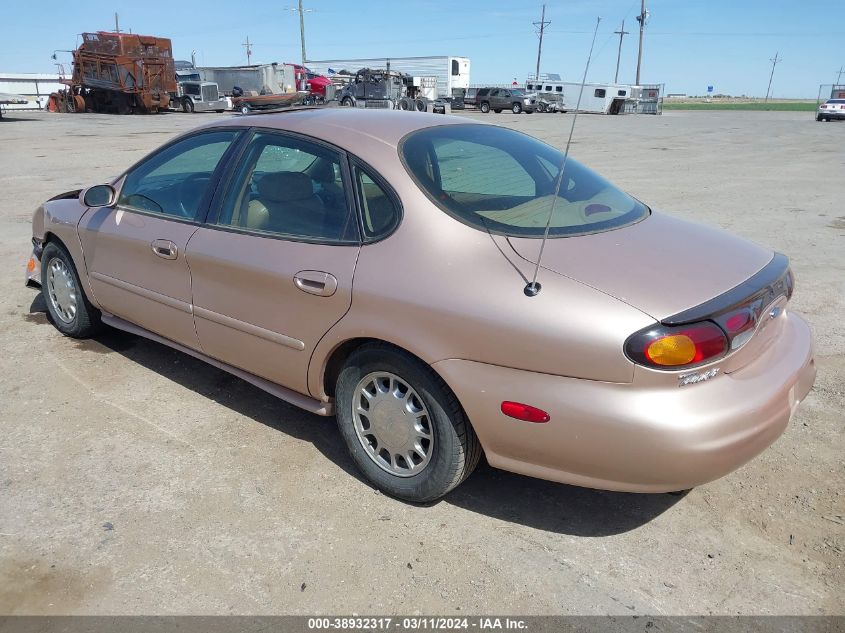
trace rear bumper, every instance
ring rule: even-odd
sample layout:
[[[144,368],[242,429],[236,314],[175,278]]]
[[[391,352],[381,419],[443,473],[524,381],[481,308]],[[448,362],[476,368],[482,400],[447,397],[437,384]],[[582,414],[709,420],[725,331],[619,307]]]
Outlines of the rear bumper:
[[[825,118],[836,119],[845,119],[845,111],[831,111],[819,110],[818,115]]]
[[[538,478],[595,488],[636,492],[661,492],[686,489],[725,476],[760,453],[780,436],[799,402],[810,391],[816,376],[810,330],[801,318],[788,312],[781,338],[745,368],[701,383],[680,387],[609,383],[547,375],[462,360],[445,360],[432,365],[459,396],[492,466]],[[503,399],[526,403],[548,412],[552,420],[542,425],[507,418],[499,409]]]

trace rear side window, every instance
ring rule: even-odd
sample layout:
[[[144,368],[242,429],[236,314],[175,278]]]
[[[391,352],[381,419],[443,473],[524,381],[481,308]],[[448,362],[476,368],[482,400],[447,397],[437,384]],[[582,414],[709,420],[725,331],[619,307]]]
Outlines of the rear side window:
[[[606,90],[604,89],[595,89],[594,96],[598,98],[604,98],[606,95]]]
[[[460,75],[460,71],[459,64],[458,60],[452,60],[451,63],[451,75],[454,76],[458,76]]]
[[[366,239],[370,241],[380,239],[390,234],[398,224],[401,216],[397,200],[380,182],[361,167],[356,165],[353,170],[362,218],[363,231]]]
[[[417,184],[436,206],[462,222],[483,231],[518,237],[542,237],[548,221],[550,238],[601,232],[637,222],[649,215],[646,207],[570,157],[567,161],[556,199],[555,193],[563,157],[562,152],[538,140],[510,129],[489,125],[444,125],[419,130],[408,135],[400,145],[400,153],[406,168]]]
[[[563,91],[563,87],[561,86],[556,86],[555,88],[556,92],[561,92]]]
[[[307,140],[281,134],[255,133],[240,161],[240,166],[224,199],[218,225],[302,241],[344,243],[358,243],[358,233],[354,216],[347,203],[341,165],[342,157],[338,152]]]

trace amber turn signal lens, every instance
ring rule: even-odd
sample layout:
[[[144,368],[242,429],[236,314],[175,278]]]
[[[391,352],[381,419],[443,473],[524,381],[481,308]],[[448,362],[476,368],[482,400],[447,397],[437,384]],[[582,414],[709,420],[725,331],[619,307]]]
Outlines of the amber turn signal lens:
[[[646,356],[653,362],[659,365],[668,366],[686,365],[691,362],[695,358],[696,350],[695,344],[690,337],[683,334],[665,336],[651,343],[650,343],[646,350]]]
[[[30,258],[27,264],[26,270],[30,273],[34,271],[36,266],[36,262],[34,257],[30,257]]]

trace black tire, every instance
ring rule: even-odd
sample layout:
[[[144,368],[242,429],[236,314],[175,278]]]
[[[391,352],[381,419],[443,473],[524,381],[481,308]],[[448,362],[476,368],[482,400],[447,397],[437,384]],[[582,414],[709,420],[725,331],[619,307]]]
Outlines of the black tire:
[[[512,106],[512,112],[515,114],[519,114],[523,111],[521,103],[515,102]]]
[[[543,103],[541,102],[537,104],[537,111],[541,113],[547,112],[546,111],[546,105]]]
[[[246,115],[250,114],[251,110],[251,107],[247,104],[245,104],[240,106],[240,112],[242,115]]]
[[[353,104],[353,100],[349,97],[347,96],[348,97],[344,97],[340,104],[345,107],[351,107],[355,104]]]
[[[194,113],[194,106],[193,102],[189,97],[185,97],[182,102],[182,106],[183,112],[190,113]]]
[[[426,99],[419,98],[415,100],[414,104],[417,111],[421,112],[425,112],[427,109],[427,103]]]
[[[399,109],[405,111],[411,110],[411,106],[408,98],[406,97],[402,97],[399,102]]]
[[[480,111],[485,114],[490,112],[490,108],[489,103],[486,102],[482,102],[479,107]]]
[[[474,431],[456,397],[442,379],[429,367],[408,353],[386,344],[367,344],[354,351],[339,374],[335,389],[338,426],[352,458],[367,479],[382,492],[409,502],[422,503],[438,499],[453,489],[471,474],[480,459],[482,450]],[[428,411],[434,440],[430,461],[418,474],[405,477],[392,474],[381,468],[365,450],[355,430],[352,408],[358,383],[368,374],[382,371],[394,374],[403,380],[418,394]]]
[[[92,306],[86,297],[72,259],[67,251],[62,245],[55,242],[49,242],[44,248],[41,258],[42,266],[42,293],[50,318],[51,323],[64,335],[74,338],[88,338],[102,328],[99,310]],[[59,315],[50,296],[48,281],[49,270],[53,260],[60,260],[71,274],[74,283],[77,297],[75,314],[69,322]]]
[[[821,122],[822,120],[822,116],[819,114],[817,114],[816,119],[817,122]]]

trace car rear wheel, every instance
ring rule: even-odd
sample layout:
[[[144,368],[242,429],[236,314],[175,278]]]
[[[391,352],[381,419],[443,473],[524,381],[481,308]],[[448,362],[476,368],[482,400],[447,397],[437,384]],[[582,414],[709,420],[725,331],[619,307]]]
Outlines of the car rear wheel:
[[[245,104],[240,107],[240,112],[242,115],[246,115],[250,113],[251,109],[249,105]]]
[[[817,122],[821,122],[823,119],[821,115],[819,114],[817,114],[816,119]]]
[[[485,114],[490,112],[490,108],[489,103],[485,102],[480,103],[480,111]]]
[[[99,311],[90,304],[85,296],[76,270],[71,257],[61,245],[50,241],[44,248],[41,259],[42,265],[42,292],[52,324],[63,334],[75,338],[87,338],[94,334],[101,326]]]
[[[473,471],[481,455],[480,444],[456,397],[442,380],[427,366],[409,354],[386,344],[373,344],[361,347],[352,354],[341,371],[336,386],[336,401],[338,426],[352,458],[368,480],[386,494],[411,502],[428,502],[443,496],[459,484]]]

